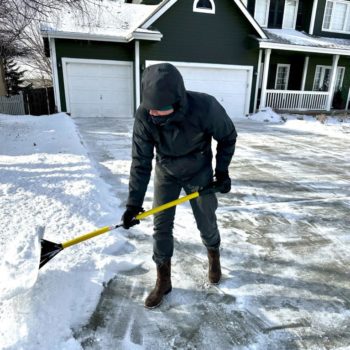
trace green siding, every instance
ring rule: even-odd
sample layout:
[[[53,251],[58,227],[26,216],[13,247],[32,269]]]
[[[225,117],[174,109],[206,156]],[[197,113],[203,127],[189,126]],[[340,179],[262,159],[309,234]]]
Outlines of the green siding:
[[[62,57],[89,59],[114,60],[121,61],[134,61],[134,43],[123,44],[121,43],[101,42],[63,39],[55,39],[56,47],[56,51],[59,85],[62,111],[66,111],[66,104],[64,92],[64,86],[62,64]]]
[[[149,42],[141,42],[141,64],[144,69],[146,60],[156,60],[221,64],[254,66],[256,72],[258,60],[258,50],[256,40],[251,36],[258,36],[255,30],[232,0],[224,0],[216,1],[216,14],[211,14],[197,13],[192,11],[193,1],[185,0],[180,0],[154,23],[153,27],[157,29],[164,35],[160,42],[153,43]],[[252,88],[251,109],[253,104],[256,76],[254,75]]]
[[[267,87],[269,89],[275,89],[275,83],[277,67],[278,64],[290,64],[290,69],[288,86],[288,90],[300,90],[301,86],[303,67],[304,65],[305,55],[296,53],[290,52],[277,51],[273,50],[271,56],[270,61],[268,82]]]

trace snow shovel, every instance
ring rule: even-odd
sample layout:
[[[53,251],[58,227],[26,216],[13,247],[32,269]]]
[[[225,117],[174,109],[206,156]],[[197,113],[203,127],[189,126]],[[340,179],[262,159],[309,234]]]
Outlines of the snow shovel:
[[[41,251],[40,264],[39,269],[41,268],[49,261],[61,251],[64,249],[94,237],[113,230],[123,226],[124,225],[120,224],[116,225],[103,227],[96,230],[63,243],[55,243],[41,238]],[[208,186],[196,192],[190,194],[147,211],[143,212],[139,214],[134,218],[137,220],[141,220],[149,216],[167,209],[182,203],[198,197],[204,195],[211,193],[219,192],[221,189],[220,185],[217,184],[217,182],[213,182]]]

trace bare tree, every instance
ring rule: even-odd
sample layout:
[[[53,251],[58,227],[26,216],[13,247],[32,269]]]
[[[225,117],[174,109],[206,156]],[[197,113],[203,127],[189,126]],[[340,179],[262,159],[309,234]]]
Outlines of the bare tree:
[[[77,10],[84,14],[87,3],[94,2],[100,0],[0,0],[0,69],[5,59],[13,57],[29,56],[31,58],[30,62],[35,66],[34,68],[50,75],[50,65],[48,60],[45,56],[44,51],[43,42],[39,32],[38,23],[39,19],[44,20],[57,11],[65,7]]]

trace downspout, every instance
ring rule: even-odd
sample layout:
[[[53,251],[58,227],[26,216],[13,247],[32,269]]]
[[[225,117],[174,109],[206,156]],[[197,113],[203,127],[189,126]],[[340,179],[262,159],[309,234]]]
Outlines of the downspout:
[[[329,92],[327,104],[327,111],[331,111],[330,110],[332,106],[332,103],[334,95],[335,86],[337,73],[337,69],[340,55],[334,55],[333,58],[332,70],[330,84],[329,88]]]
[[[135,57],[134,61],[135,81],[135,111],[136,111],[140,104],[140,44],[139,40],[135,40]]]
[[[49,37],[50,48],[50,52],[52,75],[53,80],[54,92],[55,105],[57,109],[58,112],[61,112],[61,102],[59,84],[57,66],[57,60],[55,43],[55,39]]]
[[[309,30],[309,34],[312,35],[313,35],[315,22],[317,10],[318,2],[318,0],[314,0],[313,5],[311,18]]]
[[[253,109],[253,113],[256,113],[257,111],[257,102],[258,92],[260,80],[261,63],[262,57],[262,49],[259,50],[258,64],[256,80],[255,92],[254,103]]]
[[[265,108],[266,106],[266,102],[267,86],[269,69],[271,52],[271,49],[265,49],[264,71],[263,73],[262,88],[261,97],[259,110],[261,110]]]

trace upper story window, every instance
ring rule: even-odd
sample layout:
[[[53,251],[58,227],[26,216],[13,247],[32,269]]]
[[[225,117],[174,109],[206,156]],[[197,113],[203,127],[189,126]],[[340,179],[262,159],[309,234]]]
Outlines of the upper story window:
[[[322,30],[327,31],[345,33],[350,33],[350,2],[342,0],[327,0],[324,16]]]
[[[257,0],[255,4],[255,8],[254,15],[255,20],[263,27],[267,27],[268,23],[269,8],[270,4],[270,0]]]
[[[284,14],[283,19],[282,28],[289,29],[295,29],[297,18],[298,10],[299,0],[287,0],[285,1]]]
[[[206,13],[215,14],[215,5],[214,0],[195,0],[193,4],[193,11],[195,12],[199,12]]]

